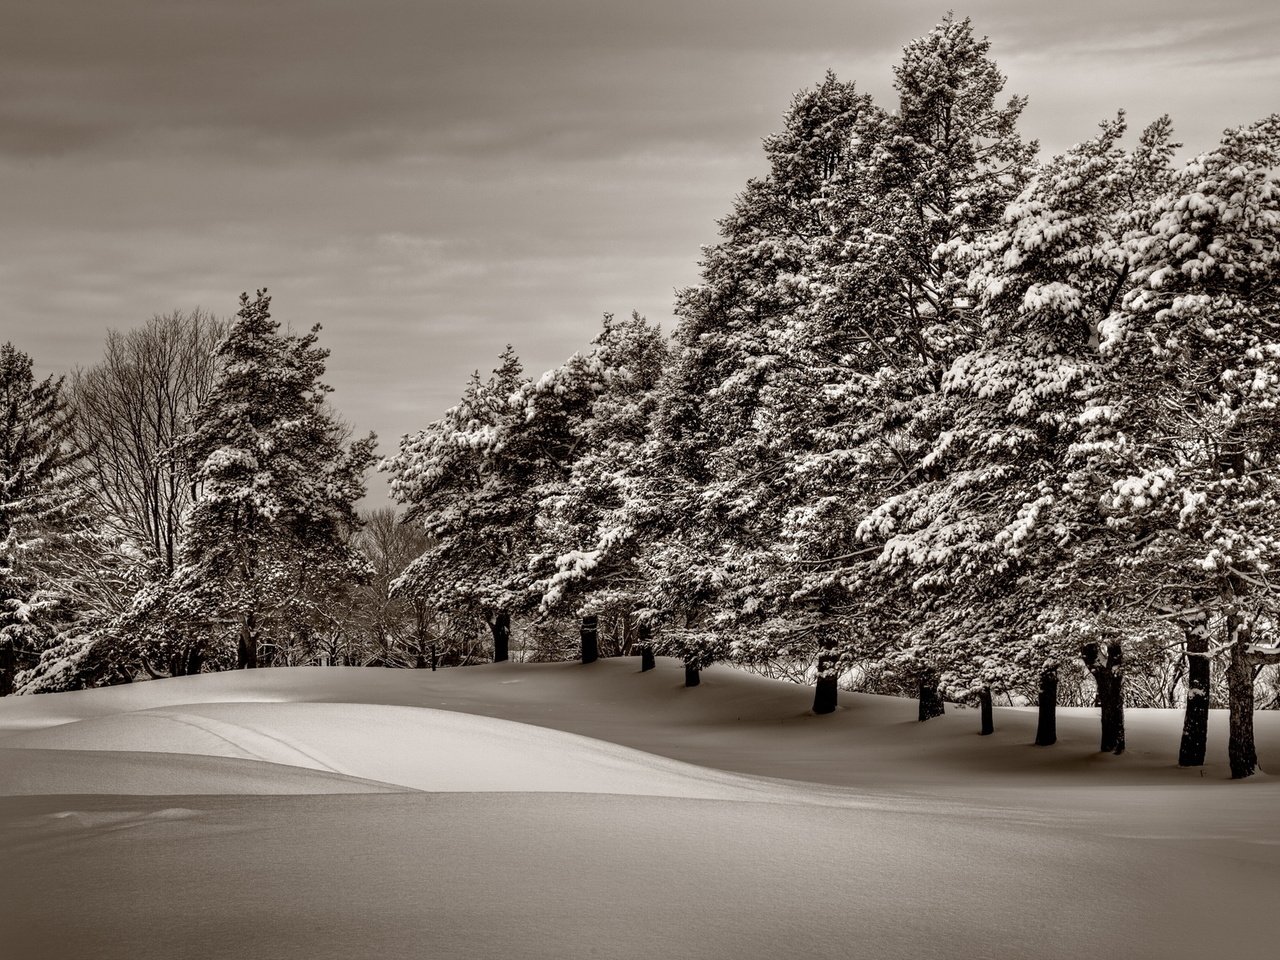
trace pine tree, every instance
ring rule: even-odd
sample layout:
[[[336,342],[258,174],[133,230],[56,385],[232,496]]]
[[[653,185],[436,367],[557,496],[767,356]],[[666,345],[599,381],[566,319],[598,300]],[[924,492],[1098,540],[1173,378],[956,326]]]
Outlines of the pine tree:
[[[18,671],[33,665],[39,652],[56,639],[60,625],[72,615],[68,600],[72,583],[59,574],[58,553],[83,532],[83,506],[76,479],[82,455],[74,446],[62,379],[35,380],[32,359],[9,343],[0,346],[0,697],[14,692]]]
[[[658,401],[658,388],[670,351],[658,328],[635,314],[620,323],[608,315],[584,362],[568,364],[541,388],[584,399],[564,426],[574,439],[567,472],[562,470],[556,483],[544,490],[538,520],[539,545],[533,560],[535,570],[546,571],[537,585],[543,610],[572,609],[577,615],[604,618],[618,638],[617,649],[628,654],[643,625],[651,631],[653,624],[646,615],[648,583],[638,562],[650,511],[644,500],[644,479],[636,471]],[[541,405],[534,402],[525,424],[531,427],[540,417]],[[567,380],[585,377],[588,381],[573,388]]]
[[[522,392],[528,383],[515,352],[508,345],[494,374],[486,382],[474,373],[459,403],[422,431],[402,438],[398,453],[380,463],[380,469],[391,472],[391,496],[406,507],[404,522],[420,525],[430,545],[397,579],[393,590],[448,615],[484,620],[492,635],[495,661],[507,660],[513,614],[529,609],[534,601],[528,564],[536,516],[535,482],[521,451],[508,445],[523,414]]]
[[[237,667],[259,666],[261,642],[276,628],[305,571],[309,579],[336,585],[364,575],[366,566],[349,541],[358,523],[354,505],[365,493],[363,475],[373,459],[374,436],[342,444],[343,427],[325,405],[328,388],[321,382],[328,352],[317,345],[318,325],[305,335],[283,333],[269,313],[270,299],[264,288],[252,299],[242,293],[239,311],[217,353],[223,366],[208,398],[194,416],[190,433],[177,444],[201,493],[184,520],[178,566],[173,575],[174,589],[194,604],[208,623],[231,626],[237,638]]]
[[[860,183],[871,146],[862,135],[882,119],[870,98],[828,73],[820,85],[795,96],[779,133],[764,142],[770,174],[749,184],[721,225],[721,242],[703,251],[702,284],[679,293],[676,356],[657,418],[651,462],[668,483],[657,499],[668,519],[667,532],[646,555],[654,566],[654,583],[665,587],[655,606],[666,609],[674,629],[664,630],[668,646],[678,638],[685,661],[703,665],[727,654],[745,662],[770,661],[785,646],[789,658],[810,659],[827,644],[824,631],[797,630],[781,618],[781,599],[788,591],[777,589],[777,544],[788,505],[785,448],[808,421],[798,403],[814,386],[810,357],[797,358],[792,344],[802,319],[823,307],[837,309],[844,293],[832,283],[828,265],[845,247],[860,210]]]
[[[946,371],[975,342],[980,321],[966,286],[970,249],[997,231],[1004,208],[1030,177],[1036,144],[1022,141],[1015,126],[1025,101],[996,102],[1004,81],[989,56],[989,42],[974,37],[969,22],[949,18],[907,48],[895,72],[900,104],[896,115],[870,114],[856,135],[864,155],[849,183],[842,243],[819,259],[815,282],[825,293],[811,307],[797,312],[784,343],[790,369],[809,372],[809,388],[792,391],[788,414],[772,456],[786,465],[783,482],[791,506],[784,523],[785,591],[792,621],[824,635],[828,681],[834,695],[834,674],[853,661],[868,663],[922,696],[922,720],[942,709],[936,694],[940,668],[934,644],[914,635],[938,606],[937,593],[949,581],[911,576],[894,544],[900,526],[918,519],[913,491],[936,477],[934,450],[951,425],[942,391]]]
[[[952,697],[981,701],[995,690],[1018,689],[1034,697],[1042,665],[1075,655],[1063,646],[1074,641],[1054,626],[1078,597],[1098,595],[1062,575],[1068,543],[1082,523],[1061,515],[1060,490],[1068,475],[1067,457],[1088,392],[1098,377],[1098,329],[1126,289],[1132,267],[1122,241],[1134,221],[1133,209],[1159,193],[1168,181],[1168,121],[1153,123],[1131,154],[1119,147],[1124,121],[1104,124],[1099,135],[1046,164],[1004,214],[1002,225],[967,250],[974,267],[967,284],[979,322],[969,349],[957,356],[944,374],[940,391],[930,399],[932,416],[942,425],[911,484],[872,513],[868,524],[883,531],[885,547],[879,563],[908,577],[925,615],[919,622],[922,641]],[[1103,680],[1116,676],[1093,656]]]
[[[1254,666],[1280,658],[1271,632],[1280,612],[1269,578],[1280,554],[1280,419],[1280,199],[1280,115],[1227,132],[1218,148],[1193,160],[1150,208],[1147,229],[1135,230],[1129,240],[1136,264],[1132,288],[1100,330],[1106,377],[1081,417],[1090,429],[1079,447],[1075,494],[1081,503],[1097,507],[1109,536],[1100,543],[1129,553],[1127,566],[1148,583],[1148,607],[1167,610],[1194,640],[1215,629],[1229,658],[1227,674],[1230,712],[1229,760],[1233,779],[1248,777],[1258,769],[1252,727]],[[1204,695],[1198,685],[1189,690],[1189,726],[1194,724],[1190,704]],[[1184,744],[1193,760],[1196,744]]]

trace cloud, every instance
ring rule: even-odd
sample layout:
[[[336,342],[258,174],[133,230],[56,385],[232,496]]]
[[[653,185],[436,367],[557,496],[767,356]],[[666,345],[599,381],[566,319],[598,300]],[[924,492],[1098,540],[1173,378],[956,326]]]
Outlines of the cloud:
[[[696,281],[698,253],[748,177],[764,171],[759,139],[776,129],[794,91],[818,81],[828,66],[891,105],[891,68],[902,46],[942,17],[946,4],[881,0],[653,0],[643,3],[596,0],[111,0],[8,0],[0,47],[0,192],[5,198],[5,230],[0,233],[0,339],[13,339],[49,371],[94,362],[107,327],[128,327],[159,311],[196,306],[230,314],[239,291],[269,285],[279,317],[300,326],[322,321],[337,405],[362,429],[377,429],[388,442],[440,414],[475,367],[487,371],[504,344],[512,341],[536,373],[586,344],[604,311],[640,311],[669,323],[674,288]],[[1016,91],[1031,94],[1024,127],[1053,151],[1080,140],[1123,105],[1138,124],[1169,110],[1190,149],[1203,149],[1221,128],[1274,110],[1280,14],[1251,0],[1138,2],[977,0],[968,9]]]

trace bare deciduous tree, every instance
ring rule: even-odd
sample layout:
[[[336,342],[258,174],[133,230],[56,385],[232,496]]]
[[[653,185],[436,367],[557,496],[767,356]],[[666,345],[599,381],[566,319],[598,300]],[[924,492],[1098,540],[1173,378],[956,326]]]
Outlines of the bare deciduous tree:
[[[173,569],[182,513],[194,495],[186,464],[168,453],[177,437],[185,431],[190,416],[208,396],[217,370],[216,346],[225,333],[226,324],[198,308],[186,313],[178,311],[156,316],[143,325],[125,333],[110,331],[102,363],[74,375],[71,386],[77,441],[87,452],[94,511],[120,538],[134,546],[147,561],[157,561],[166,574]]]

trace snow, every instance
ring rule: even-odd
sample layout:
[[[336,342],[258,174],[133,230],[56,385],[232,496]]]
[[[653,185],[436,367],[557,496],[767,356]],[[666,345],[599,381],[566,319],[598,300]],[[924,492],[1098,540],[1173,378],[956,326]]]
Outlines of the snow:
[[[1127,755],[1098,755],[1096,711],[1061,710],[1057,746],[1033,748],[1034,709],[996,708],[996,735],[979,738],[976,711],[957,710],[919,725],[913,701],[847,694],[833,716],[809,715],[810,690],[716,666],[691,690],[673,659],[642,675],[634,658],[592,664],[507,664],[438,671],[314,668],[244,671],[0,701],[0,919],[12,957],[650,957],[929,956],[939,948],[963,957],[1192,957],[1261,949],[1271,941],[1269,904],[1280,859],[1280,779],[1227,782],[1224,717],[1212,712],[1209,765],[1201,772],[1172,766],[1182,719],[1175,711],[1130,711]],[[1280,713],[1257,714],[1261,765],[1280,768]]]

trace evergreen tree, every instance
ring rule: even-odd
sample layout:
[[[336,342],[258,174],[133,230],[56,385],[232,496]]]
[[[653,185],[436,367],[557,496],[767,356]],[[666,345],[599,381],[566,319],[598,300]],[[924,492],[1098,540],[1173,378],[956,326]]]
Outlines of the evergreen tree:
[[[647,553],[659,591],[656,606],[667,610],[673,628],[665,631],[668,647],[677,640],[687,662],[704,665],[727,654],[747,663],[767,662],[785,647],[788,657],[809,657],[825,645],[825,636],[779,620],[782,591],[774,588],[781,523],[788,506],[785,453],[788,441],[808,424],[798,402],[814,387],[810,357],[798,359],[791,347],[803,318],[823,307],[838,310],[843,298],[826,267],[845,247],[860,210],[861,185],[871,144],[863,135],[882,119],[870,98],[828,73],[820,85],[796,95],[779,134],[764,141],[770,168],[767,177],[750,182],[721,225],[722,241],[704,251],[701,284],[679,293],[676,357],[657,417],[649,469],[662,475],[667,486],[656,497],[668,526]],[[789,638],[774,643],[780,629]]]
[[[302,576],[334,587],[365,574],[365,564],[349,540],[358,523],[354,505],[365,493],[363,475],[373,459],[374,436],[342,444],[343,427],[325,406],[328,387],[321,382],[328,352],[317,345],[318,325],[305,335],[283,333],[269,314],[270,298],[263,289],[252,299],[242,293],[239,311],[217,351],[222,368],[208,398],[193,417],[191,432],[177,444],[201,493],[184,520],[178,566],[172,576],[176,591],[190,600],[208,622],[232,627],[237,639],[237,667],[252,668],[260,663],[260,645],[286,612]]]
[[[528,384],[515,352],[508,345],[494,374],[486,382],[474,373],[459,403],[419,433],[402,438],[398,453],[382,462],[379,468],[392,473],[391,496],[406,507],[404,522],[420,525],[430,545],[395,581],[394,590],[449,615],[484,620],[492,635],[495,661],[507,660],[513,614],[528,610],[534,601],[528,564],[537,513],[533,478],[519,451],[508,444],[523,414],[522,389]]]
[[[643,628],[653,628],[646,611],[649,585],[638,562],[646,526],[643,479],[636,473],[658,400],[658,388],[670,351],[658,328],[634,313],[630,319],[618,322],[609,314],[583,363],[568,363],[540,388],[582,398],[583,404],[575,407],[563,426],[574,440],[568,468],[542,496],[538,523],[539,547],[533,559],[534,570],[546,571],[537,585],[543,610],[572,608],[576,615],[603,618],[613,629],[619,651],[628,654]],[[546,414],[536,401],[527,414],[526,428]],[[569,379],[585,377],[587,382],[572,386]]]
[[[817,259],[816,284],[825,294],[794,317],[784,343],[788,368],[807,375],[806,388],[789,388],[786,419],[774,432],[773,458],[786,466],[778,487],[787,491],[780,583],[791,623],[819,634],[823,643],[824,709],[834,707],[835,677],[849,663],[860,660],[922,695],[922,720],[941,709],[934,645],[916,637],[944,581],[908,576],[892,543],[900,524],[913,514],[912,491],[935,476],[934,447],[952,425],[942,391],[946,371],[976,340],[980,319],[967,288],[968,251],[997,231],[1004,208],[1029,180],[1036,145],[1020,139],[1015,125],[1025,101],[1015,97],[1002,107],[997,101],[1004,80],[989,57],[989,42],[974,37],[969,22],[949,18],[907,48],[895,73],[900,106],[896,114],[870,113],[855,135],[862,158],[850,177],[842,242]]]
[[[72,615],[69,600],[72,583],[62,575],[57,558],[83,531],[83,502],[76,483],[82,455],[72,444],[72,431],[62,379],[35,380],[32,359],[9,343],[0,345],[0,697],[14,692],[18,671],[33,665],[40,651],[57,638],[59,627]]]
[[[1205,639],[1205,630],[1217,630],[1228,656],[1227,681],[1230,711],[1229,759],[1233,778],[1246,778],[1258,769],[1252,726],[1255,665],[1279,659],[1273,632],[1280,612],[1269,576],[1280,556],[1280,439],[1280,229],[1280,115],[1227,132],[1218,148],[1192,161],[1150,208],[1147,229],[1135,230],[1129,240],[1136,262],[1132,288],[1101,328],[1102,353],[1107,360],[1106,378],[1082,415],[1089,431],[1080,446],[1073,492],[1086,509],[1100,513],[1113,554],[1126,553],[1125,566],[1148,584],[1148,608],[1164,609],[1183,625],[1189,641]],[[1201,671],[1189,691],[1189,726],[1193,725],[1191,705],[1203,698],[1208,675]],[[1184,742],[1184,759],[1196,760],[1194,745]],[[1191,650],[1193,658],[1207,658],[1208,651]]]
[[[1041,665],[1075,655],[1063,645],[1074,641],[1056,626],[1062,619],[1099,621],[1080,600],[1098,593],[1062,574],[1064,563],[1087,556],[1066,546],[1083,536],[1088,523],[1069,515],[1075,506],[1058,502],[1068,475],[1067,455],[1079,432],[1077,421],[1098,378],[1098,329],[1128,286],[1132,265],[1122,241],[1139,216],[1133,212],[1160,192],[1168,182],[1168,120],[1163,119],[1147,129],[1132,154],[1119,147],[1124,121],[1104,124],[1099,135],[1046,164],[1007,209],[1001,226],[968,251],[974,266],[967,286],[980,320],[970,348],[954,359],[930,405],[942,428],[922,460],[913,482],[878,508],[868,519],[885,537],[880,563],[910,580],[925,615],[918,621],[920,641],[953,697],[983,701],[995,690],[1016,688],[1034,695]],[[1096,659],[1096,638],[1074,637],[1092,658],[1104,685],[1115,676],[1114,698],[1120,698],[1119,676]],[[1085,578],[1088,563],[1071,568]]]

